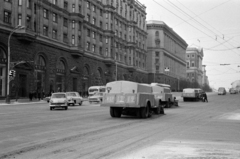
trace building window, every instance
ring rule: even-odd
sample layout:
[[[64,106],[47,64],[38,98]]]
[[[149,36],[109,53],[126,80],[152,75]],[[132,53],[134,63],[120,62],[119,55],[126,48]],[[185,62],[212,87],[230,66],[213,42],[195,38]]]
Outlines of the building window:
[[[92,48],[92,52],[95,53],[95,47],[96,47],[93,43]]]
[[[3,1],[11,3],[13,1],[9,0],[5,0]]]
[[[32,17],[28,16],[26,18],[26,25],[29,30],[31,27],[31,18]]]
[[[91,33],[90,29],[87,29],[87,35],[89,38]]]
[[[31,0],[27,0],[27,8],[29,8],[30,10],[31,6]]]
[[[88,22],[90,22],[90,16],[91,15],[87,14],[87,18],[86,16]]]
[[[93,22],[92,22],[95,26],[96,24],[96,18],[93,18]]]
[[[68,10],[68,2],[64,1],[64,9],[67,10]]]
[[[191,64],[191,67],[195,67],[195,65],[193,61]]]
[[[106,44],[108,44],[109,40],[108,36],[107,38],[106,36]]]
[[[96,6],[94,4],[92,8],[93,12],[96,12]]]
[[[57,39],[57,30],[53,29],[52,31],[52,35],[53,39]]]
[[[55,5],[57,5],[57,0],[52,0],[52,3]]]
[[[72,12],[75,12],[75,4],[72,4]]]
[[[5,11],[4,12],[4,22],[7,23],[11,23],[11,12]]]
[[[96,34],[93,30],[92,35],[93,39],[95,39],[95,34]]]
[[[191,63],[187,62],[187,68],[189,68],[190,64]]]
[[[99,54],[102,55],[102,47],[99,47]]]
[[[155,52],[155,56],[158,57],[159,57],[159,52]]]
[[[80,21],[79,22],[79,31],[81,31],[81,29],[82,25]]]
[[[81,13],[81,5],[79,5],[79,13]]]
[[[99,37],[99,41],[102,42],[102,35],[100,33]]]
[[[68,27],[68,22],[67,18],[64,18],[64,23],[62,24],[66,27]]]
[[[81,46],[81,36],[78,36],[78,45]]]
[[[75,27],[75,21],[73,19],[72,24],[72,29],[76,28]]]
[[[194,59],[194,54],[192,56]]]
[[[72,45],[76,44],[75,43],[75,35],[72,35]]]
[[[43,26],[43,34],[44,36],[48,36],[48,27],[47,26]]]
[[[104,14],[106,15],[106,19],[108,19],[109,15],[109,13],[107,12]]]
[[[103,11],[104,10],[100,9],[100,16],[103,16]]]
[[[106,23],[106,30],[108,30],[108,23]]]
[[[45,9],[43,11],[43,17],[47,19],[48,19],[48,11],[49,10]]]
[[[21,6],[22,4],[22,0],[18,0],[18,5]]]
[[[90,3],[91,2],[87,1],[87,8],[90,9]]]
[[[51,14],[53,15],[53,22],[57,22],[57,14],[55,13]]]
[[[21,27],[22,23],[22,15],[20,13],[18,16],[18,25],[20,25]]]
[[[89,52],[90,50],[90,42],[87,42],[86,48]]]
[[[104,27],[102,26],[102,22],[101,20],[99,24],[100,28]]]
[[[106,48],[105,55],[107,58],[108,54],[108,48]]]
[[[68,43],[68,37],[67,33],[64,33],[63,36],[63,42]]]

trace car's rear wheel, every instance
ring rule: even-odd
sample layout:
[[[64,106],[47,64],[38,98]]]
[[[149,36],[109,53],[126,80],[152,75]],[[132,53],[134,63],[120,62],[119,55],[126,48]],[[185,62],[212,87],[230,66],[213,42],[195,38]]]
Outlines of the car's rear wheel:
[[[80,101],[79,105],[81,106],[82,105],[82,101]]]

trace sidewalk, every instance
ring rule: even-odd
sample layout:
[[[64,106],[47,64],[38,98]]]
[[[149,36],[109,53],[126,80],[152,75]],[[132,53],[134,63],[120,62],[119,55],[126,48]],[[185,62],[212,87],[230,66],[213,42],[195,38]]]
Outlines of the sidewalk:
[[[11,105],[26,104],[34,104],[47,103],[47,101],[45,99],[41,100],[40,100],[33,98],[31,102],[29,99],[30,98],[21,98],[16,101],[16,99],[11,99],[10,103]],[[5,98],[4,100],[0,100],[0,105],[9,105],[8,102],[7,104]],[[88,101],[88,98],[83,98],[83,101]]]
[[[16,99],[11,99],[10,103],[11,105],[20,104],[29,104],[44,103],[48,103],[44,100],[39,100],[34,98],[34,100],[33,98],[31,102],[29,99],[30,98],[21,98],[16,101]],[[9,105],[8,102],[7,104],[5,98],[4,100],[0,100],[0,105]]]

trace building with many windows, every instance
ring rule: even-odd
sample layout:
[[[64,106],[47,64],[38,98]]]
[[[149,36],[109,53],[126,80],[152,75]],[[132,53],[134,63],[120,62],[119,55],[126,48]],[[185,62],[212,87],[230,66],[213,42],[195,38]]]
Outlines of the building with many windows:
[[[203,49],[192,47],[188,47],[186,53],[187,71],[187,76],[190,82],[195,83],[197,82],[200,86],[203,86],[203,80],[204,76],[202,68],[202,62],[204,54],[203,53]]]
[[[165,83],[171,85],[172,90],[181,90],[180,80],[186,80],[186,65],[185,56],[186,52],[187,44],[180,36],[162,21],[147,21],[147,30],[148,34],[147,43],[147,50],[148,54],[147,59],[147,69],[149,73],[149,82]]]
[[[11,64],[11,69],[16,70],[16,76],[10,83],[10,96],[27,97],[30,92],[47,93],[58,90],[63,91],[77,91],[82,93],[86,93],[89,86],[96,85],[103,85],[110,81],[116,80],[128,80],[140,82],[147,82],[148,80],[146,65],[147,56],[146,45],[147,34],[145,25],[146,13],[146,7],[135,0],[2,0],[0,6],[1,15],[0,18],[0,68],[1,72],[0,89],[0,97],[6,97],[6,78],[8,47],[8,39],[10,40]],[[25,26],[24,30],[13,30],[18,25]],[[11,33],[13,33],[9,39]]]

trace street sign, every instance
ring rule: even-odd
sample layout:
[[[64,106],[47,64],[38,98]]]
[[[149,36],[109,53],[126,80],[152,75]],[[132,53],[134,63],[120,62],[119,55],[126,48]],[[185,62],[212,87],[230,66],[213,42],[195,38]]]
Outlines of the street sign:
[[[16,71],[14,70],[10,70],[9,73],[10,78],[11,77],[15,77],[16,73]]]

